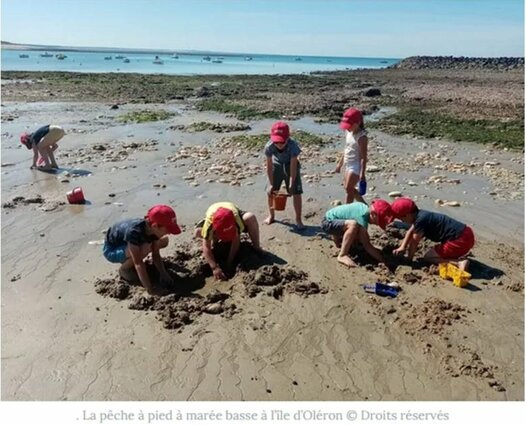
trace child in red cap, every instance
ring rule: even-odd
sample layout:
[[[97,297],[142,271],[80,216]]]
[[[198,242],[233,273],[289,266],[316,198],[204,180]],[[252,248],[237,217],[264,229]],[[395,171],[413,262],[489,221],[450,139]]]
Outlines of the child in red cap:
[[[469,264],[468,259],[458,260],[468,254],[474,245],[475,241],[473,230],[468,226],[446,215],[419,209],[411,198],[399,198],[392,202],[391,207],[395,217],[410,225],[410,229],[408,230],[400,247],[392,252],[397,255],[403,255],[407,250],[407,256],[411,261],[422,238],[426,238],[439,243],[427,251],[423,258],[424,261],[437,264],[447,262],[454,264],[460,269],[466,271]]]
[[[287,192],[292,195],[296,218],[296,226],[297,230],[303,230],[304,226],[302,222],[302,186],[300,174],[300,164],[298,158],[301,150],[298,144],[294,139],[290,138],[290,128],[285,122],[279,121],[274,123],[271,129],[270,138],[266,145],[264,150],[266,158],[266,168],[268,180],[267,190],[268,200],[269,216],[265,219],[264,223],[269,224],[273,223],[275,218],[275,212],[273,204],[273,193],[279,191],[284,180]]]
[[[348,256],[351,246],[356,242],[361,243],[368,254],[372,256],[376,261],[386,263],[380,250],[371,244],[367,230],[369,223],[377,225],[383,229],[394,220],[394,218],[389,203],[381,199],[377,199],[372,202],[370,208],[366,203],[356,202],[341,205],[327,211],[321,224],[322,230],[332,236],[336,246],[341,249],[337,261],[351,268],[358,265]]]
[[[213,272],[214,277],[218,280],[226,280],[227,278],[223,270],[216,260],[213,250],[215,241],[230,242],[230,248],[226,265],[227,269],[232,269],[240,247],[240,233],[245,232],[249,234],[253,247],[257,252],[262,253],[263,251],[260,246],[259,235],[259,226],[256,218],[254,214],[250,212],[244,212],[237,206],[230,202],[220,202],[212,204],[207,210],[205,219],[198,223],[195,230],[195,235],[203,238],[202,244],[203,254]]]
[[[345,131],[346,141],[345,147],[343,155],[339,159],[335,171],[336,173],[340,173],[343,164],[344,166],[344,185],[346,192],[346,203],[350,203],[354,201],[364,202],[362,196],[356,189],[356,185],[362,180],[365,184],[366,178],[367,152],[368,140],[364,125],[362,112],[355,108],[350,108],[345,111],[340,123],[340,128]]]
[[[143,219],[130,219],[119,222],[113,225],[108,229],[103,249],[103,255],[109,262],[121,264],[119,271],[120,276],[126,280],[132,281],[138,278],[148,293],[153,294],[154,288],[148,274],[143,260],[151,251],[153,262],[160,274],[160,281],[162,285],[172,285],[172,280],[166,271],[159,250],[168,246],[168,234],[180,234],[181,230],[176,221],[176,215],[173,209],[166,205],[154,205]]]
[[[47,125],[42,127],[41,127],[31,134],[27,133],[23,133],[20,137],[20,141],[28,149],[33,151],[33,160],[30,168],[33,169],[37,167],[42,170],[49,170],[53,168],[58,168],[54,155],[54,152],[58,147],[57,143],[65,134],[64,130],[59,126],[55,125]]]

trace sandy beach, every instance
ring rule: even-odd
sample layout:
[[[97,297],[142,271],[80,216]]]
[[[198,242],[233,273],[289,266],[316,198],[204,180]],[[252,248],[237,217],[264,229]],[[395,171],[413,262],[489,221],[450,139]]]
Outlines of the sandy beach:
[[[167,93],[163,99],[133,99],[133,86],[112,92],[104,101],[98,86],[90,93],[59,92],[42,77],[2,76],[2,400],[93,401],[122,400],[524,400],[524,152],[500,146],[391,134],[373,124],[398,109],[392,100],[411,71],[404,70],[395,83],[379,85],[390,101],[362,96],[356,103],[368,109],[369,141],[368,200],[378,197],[388,200],[394,190],[414,198],[421,208],[443,212],[472,226],[478,239],[471,257],[472,279],[465,289],[441,279],[434,268],[401,264],[393,271],[373,263],[360,250],[355,253],[360,266],[350,271],[337,263],[335,245],[321,233],[320,222],[334,201],[344,199],[341,176],[333,173],[336,157],[343,148],[343,138],[329,111],[341,112],[350,98],[339,99],[318,114],[302,106],[322,95],[299,90],[296,107],[277,103],[294,136],[300,131],[319,137],[319,143],[303,145],[302,157],[304,233],[295,232],[292,205],[277,215],[278,222],[270,226],[262,225],[266,212],[264,158],[260,148],[251,148],[233,136],[267,134],[275,117],[240,118],[231,114],[198,108],[195,87],[205,85],[213,92],[220,89],[201,78],[186,90],[193,98]],[[164,300],[119,282],[116,267],[103,259],[101,248],[105,230],[119,219],[141,217],[156,202],[173,206],[183,230],[162,253],[174,274],[179,273],[181,287],[194,285],[196,289]],[[259,218],[262,246],[272,254],[257,260],[248,252],[234,278],[217,284],[207,273],[192,231],[211,203],[228,199]],[[412,101],[423,96],[440,106],[448,103],[472,119],[475,110],[485,117],[496,103],[513,118],[522,114],[524,99],[508,93],[523,84],[523,78],[501,71],[468,81],[453,100],[439,99],[439,80],[414,71],[418,84],[407,83],[403,94]],[[19,133],[50,123],[60,125],[67,131],[56,156],[61,169],[53,174],[29,169],[32,155],[19,143]],[[389,252],[400,240],[404,231],[392,225],[385,234],[373,225],[369,230],[373,243]],[[403,290],[393,300],[365,293],[360,284],[397,281]],[[166,120],[124,123],[119,117],[147,110],[167,113]],[[67,205],[65,193],[79,185],[84,190],[87,205]],[[494,103],[488,106],[477,88],[487,86]],[[359,71],[346,78],[368,82]],[[395,69],[375,73],[376,82]],[[249,126],[247,130],[227,131],[237,124]],[[196,123],[216,123],[202,131]],[[447,206],[447,201],[458,201],[459,207]],[[150,83],[159,77],[141,77]],[[249,106],[257,108],[257,96]],[[428,78],[426,89],[419,82]]]

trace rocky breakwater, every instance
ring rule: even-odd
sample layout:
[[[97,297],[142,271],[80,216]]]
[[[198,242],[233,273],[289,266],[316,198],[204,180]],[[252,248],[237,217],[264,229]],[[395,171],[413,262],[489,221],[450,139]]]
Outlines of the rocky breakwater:
[[[422,69],[482,69],[501,70],[524,69],[524,57],[503,57],[493,58],[473,57],[433,56],[413,56],[405,59],[389,67],[397,69],[411,69],[415,70]]]

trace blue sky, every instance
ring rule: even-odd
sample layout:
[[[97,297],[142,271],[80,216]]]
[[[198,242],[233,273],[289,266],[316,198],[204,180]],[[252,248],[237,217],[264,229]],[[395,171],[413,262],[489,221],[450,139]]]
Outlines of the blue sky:
[[[1,40],[19,43],[77,46],[115,47],[259,53],[400,58],[415,55],[496,56],[524,56],[524,0],[280,0],[26,0],[1,0]]]

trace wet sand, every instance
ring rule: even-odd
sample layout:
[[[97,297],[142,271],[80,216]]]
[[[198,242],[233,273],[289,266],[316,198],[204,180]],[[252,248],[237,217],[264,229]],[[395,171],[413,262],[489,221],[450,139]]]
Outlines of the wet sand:
[[[301,234],[294,231],[292,206],[277,215],[278,223],[264,227],[266,203],[262,153],[233,147],[225,138],[238,133],[188,132],[183,127],[198,121],[237,123],[236,119],[196,110],[178,103],[121,106],[116,111],[101,103],[4,103],[2,114],[17,117],[2,124],[2,388],[3,400],[524,400],[524,190],[523,155],[478,145],[390,136],[371,130],[370,165],[378,168],[368,173],[369,200],[376,195],[386,199],[392,190],[417,197],[419,206],[444,212],[473,226],[478,241],[473,251],[473,279],[465,290],[439,278],[433,270],[400,265],[393,274],[357,253],[361,267],[351,271],[337,264],[334,245],[319,232],[321,219],[333,200],[344,199],[340,176],[332,174],[335,156],[342,148],[342,139],[336,125],[318,124],[310,117],[290,121],[292,131],[301,129],[323,136],[328,144],[321,148],[304,148],[302,159],[304,190],[303,208],[307,230]],[[176,306],[181,300],[148,300],[141,288],[133,288],[127,297],[104,296],[96,290],[102,279],[111,287],[118,284],[116,269],[102,258],[100,242],[110,224],[125,217],[141,217],[154,202],[172,204],[185,231],[173,238],[163,254],[176,263],[182,252],[199,249],[192,237],[193,226],[203,215],[209,203],[228,199],[258,216],[263,247],[272,253],[267,265],[257,264],[227,282],[217,283],[204,273],[196,295],[224,309],[210,312],[201,304],[185,316]],[[29,170],[31,154],[17,142],[19,133],[47,122],[63,125],[67,132],[56,157],[64,172],[58,175]],[[262,267],[297,270],[308,285],[313,282],[322,290],[311,294],[293,290],[274,291],[279,282],[263,286],[252,295],[245,283],[275,273]],[[175,113],[169,120],[140,124],[118,124],[114,118],[129,111],[157,108]],[[403,289],[396,299],[387,299],[366,294],[359,285],[379,281],[397,281]],[[371,226],[372,241],[381,248],[396,243],[400,234],[396,229],[387,235]],[[89,204],[81,206],[65,204],[65,192],[81,185]],[[266,133],[273,120],[248,121],[252,134]],[[169,327],[158,315],[172,308],[182,325]],[[437,199],[461,202],[459,207],[439,207]],[[187,269],[194,272],[200,265],[186,262]],[[163,309],[149,308],[157,302],[163,304]],[[214,290],[229,297],[216,299]]]

